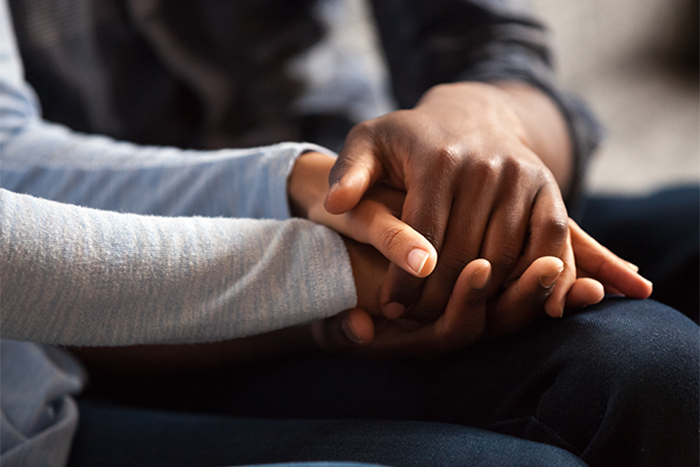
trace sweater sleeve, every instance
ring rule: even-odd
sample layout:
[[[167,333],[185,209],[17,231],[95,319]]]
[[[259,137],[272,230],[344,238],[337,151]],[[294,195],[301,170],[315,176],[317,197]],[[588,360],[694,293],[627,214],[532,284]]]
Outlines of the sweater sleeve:
[[[211,341],[253,334],[326,317],[355,305],[356,298],[349,260],[341,238],[330,230],[300,219],[289,219],[285,181],[296,157],[305,150],[322,148],[289,142],[272,147],[211,152],[183,151],[174,148],[142,147],[101,137],[82,135],[42,121],[37,100],[24,80],[5,0],[0,2],[0,164],[0,252],[2,256],[2,337],[49,343],[88,345],[120,345],[142,343]]]

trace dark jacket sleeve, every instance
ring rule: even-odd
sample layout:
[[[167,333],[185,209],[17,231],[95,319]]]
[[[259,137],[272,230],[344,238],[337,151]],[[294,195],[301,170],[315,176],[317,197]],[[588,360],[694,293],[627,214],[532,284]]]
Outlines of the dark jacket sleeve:
[[[567,121],[574,152],[575,160],[573,183],[566,197],[570,205],[579,198],[586,166],[602,137],[602,128],[586,106],[579,100],[561,90],[556,84],[552,64],[552,59],[545,27],[535,19],[520,0],[373,0],[373,8],[390,70],[395,97],[401,108],[411,108],[425,91],[436,84],[459,81],[481,81],[516,80],[529,83],[545,91],[558,106]]]

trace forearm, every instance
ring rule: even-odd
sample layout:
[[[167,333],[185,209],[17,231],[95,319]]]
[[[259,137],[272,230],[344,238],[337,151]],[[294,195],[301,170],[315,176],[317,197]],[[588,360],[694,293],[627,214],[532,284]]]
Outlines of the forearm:
[[[211,151],[187,151],[164,147],[145,147],[101,137],[78,134],[63,127],[35,120],[20,130],[8,134],[0,155],[3,165],[0,179],[3,187],[13,191],[62,202],[100,209],[134,213],[173,216],[239,217],[284,219],[289,217],[286,188],[286,179],[298,155],[303,151],[317,146],[298,143],[287,143],[260,148]]]
[[[332,315],[355,305],[356,299],[352,274],[344,245],[338,236],[327,229],[302,220],[262,221],[238,219],[180,218],[141,216],[88,209],[15,194],[2,190],[0,196],[2,208],[0,246],[3,262],[2,338],[72,345],[127,345],[149,343],[180,343],[225,340],[287,327]]]

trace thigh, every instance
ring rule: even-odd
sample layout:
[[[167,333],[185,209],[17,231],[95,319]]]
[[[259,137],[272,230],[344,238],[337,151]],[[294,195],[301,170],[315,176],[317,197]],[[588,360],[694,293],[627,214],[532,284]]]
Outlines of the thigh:
[[[697,325],[677,311],[651,300],[606,299],[603,303],[561,319],[543,319],[509,338],[485,341],[444,358],[432,361],[402,359],[389,361],[362,359],[339,355],[318,354],[274,360],[252,366],[226,366],[214,372],[187,374],[153,384],[127,383],[133,393],[130,401],[153,407],[207,411],[237,417],[303,419],[345,419],[435,422],[482,429],[561,447],[597,465],[641,465],[688,465],[688,459],[698,459],[698,377],[700,338]]]
[[[69,462],[69,467],[96,466],[109,467],[113,466],[184,467],[266,464],[281,462],[309,462],[334,461],[333,466],[351,467],[337,462],[359,462],[401,467],[421,467],[455,465],[482,466],[571,466],[584,465],[577,457],[558,448],[477,429],[437,423],[390,421],[337,420],[333,421],[248,419],[209,415],[197,415],[107,406],[83,401],[80,405],[81,419]],[[325,463],[308,466],[322,467]]]

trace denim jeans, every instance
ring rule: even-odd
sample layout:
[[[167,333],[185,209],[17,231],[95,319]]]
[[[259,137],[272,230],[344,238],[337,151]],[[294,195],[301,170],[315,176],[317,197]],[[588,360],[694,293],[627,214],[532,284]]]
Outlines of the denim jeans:
[[[82,403],[80,407],[82,428],[73,449],[73,458],[69,466],[101,466],[198,467],[272,463],[284,461],[350,461],[395,466],[435,466],[460,465],[497,467],[510,465],[531,466],[573,466],[584,465],[578,458],[562,449],[487,431],[450,424],[378,420],[306,420],[254,419],[209,415],[202,415],[121,408]]]
[[[180,382],[168,381],[149,390],[143,381],[130,384],[141,404],[173,410],[181,403],[199,402],[198,410],[222,414],[218,416],[147,412],[83,404],[71,465],[109,465],[109,459],[129,459],[128,465],[218,465],[313,460],[369,462],[388,465],[575,465],[575,461],[549,448],[557,445],[591,465],[668,465],[679,466],[698,465],[698,381],[700,329],[684,315],[656,302],[612,298],[583,312],[560,319],[546,319],[509,338],[483,342],[438,361],[407,360],[381,361],[322,354],[287,359],[210,374],[182,375]],[[168,452],[183,462],[158,463]],[[508,435],[535,442],[528,443],[501,435]],[[541,461],[550,456],[559,460]]]

